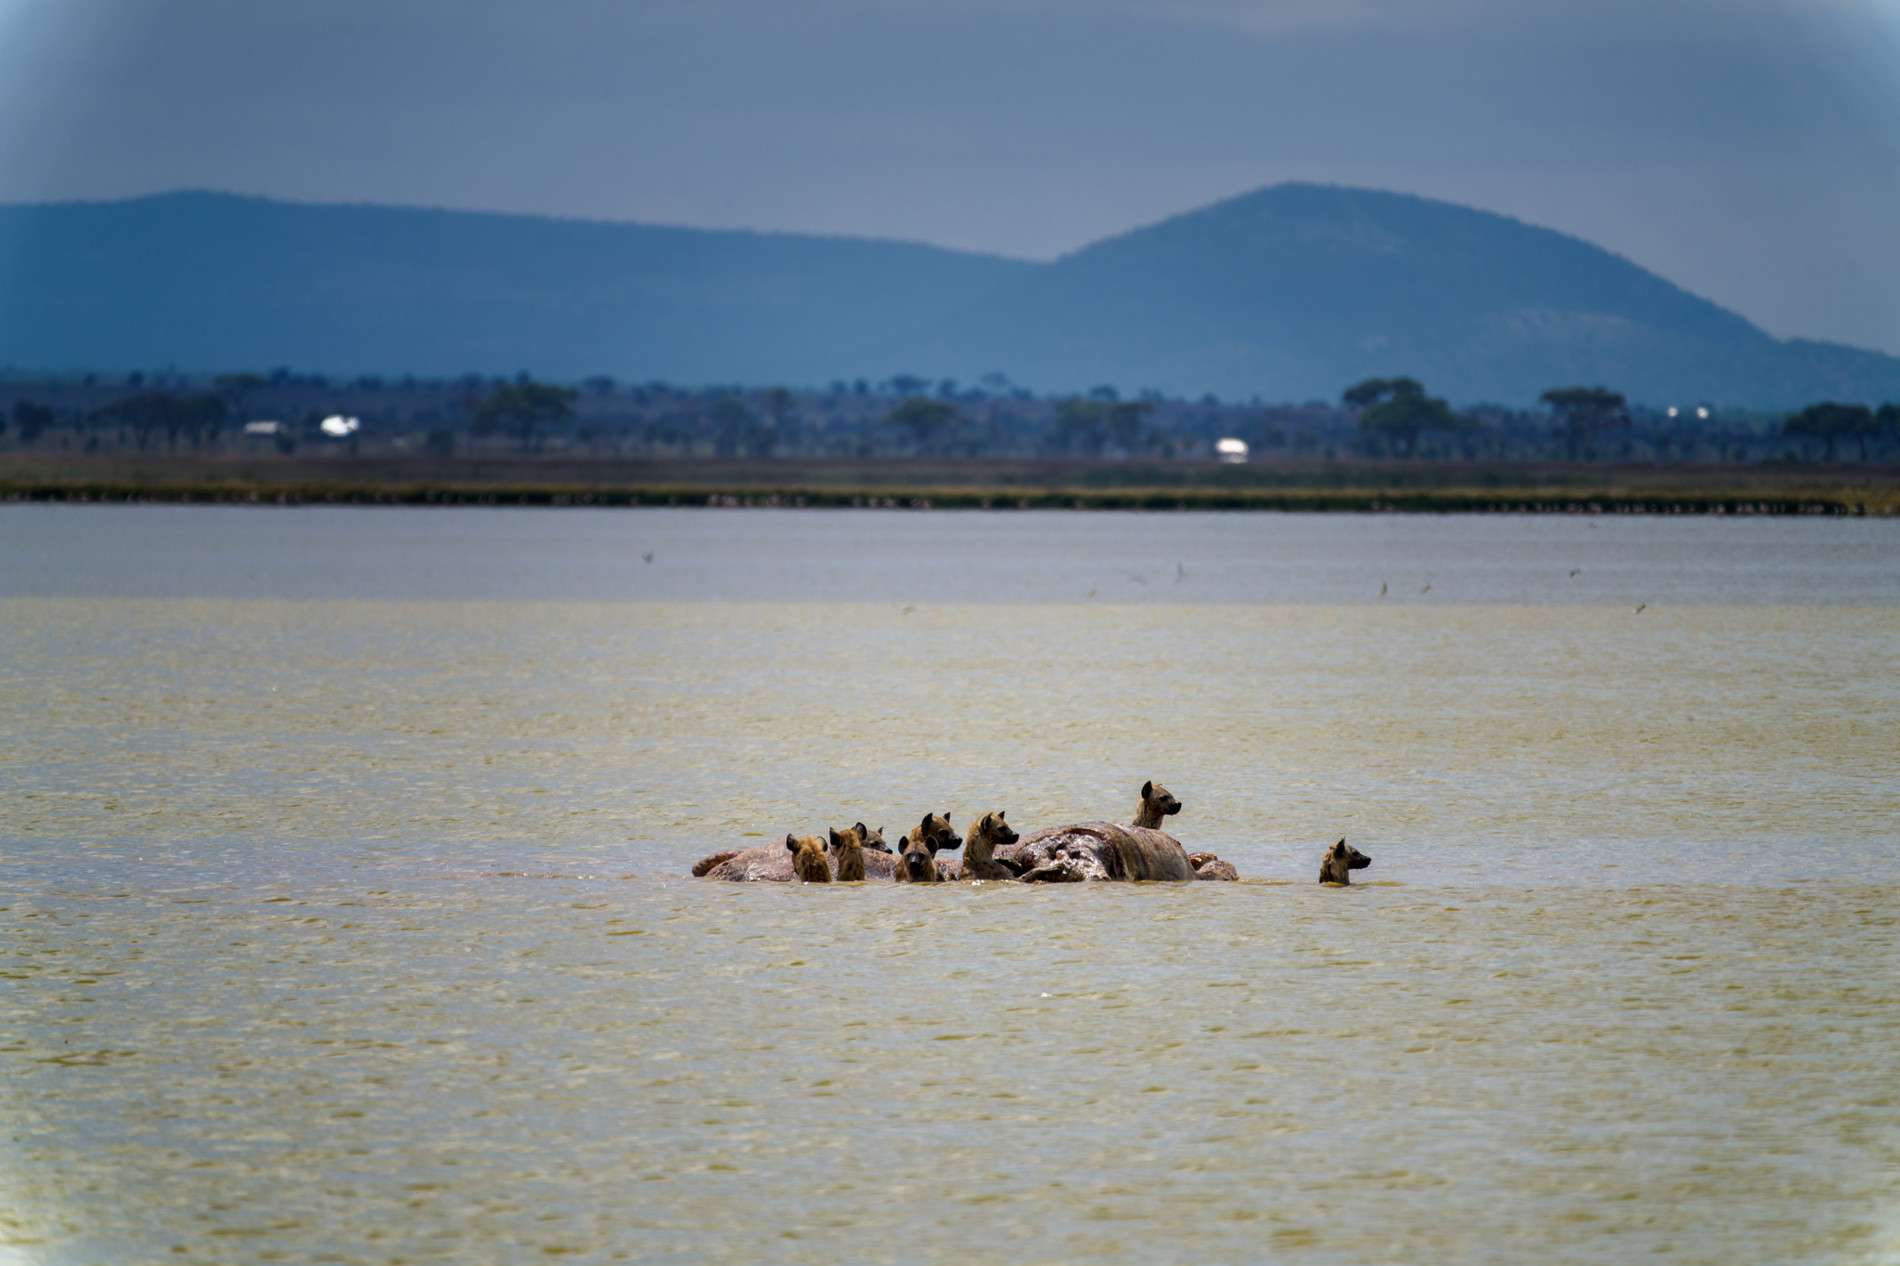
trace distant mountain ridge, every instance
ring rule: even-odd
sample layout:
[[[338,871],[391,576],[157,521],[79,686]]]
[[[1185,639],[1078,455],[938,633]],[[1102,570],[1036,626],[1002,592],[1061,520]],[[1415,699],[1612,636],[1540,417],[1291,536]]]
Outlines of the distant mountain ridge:
[[[295,368],[343,374],[532,374],[569,380],[600,372],[631,380],[810,384],[904,372],[969,381],[995,371],[1038,390],[1117,389],[1274,400],[1331,399],[1361,377],[1410,374],[1457,402],[1531,403],[1548,386],[1603,383],[1642,401],[1785,409],[1821,399],[1900,400],[1900,358],[1833,344],[1775,339],[1740,317],[1590,243],[1505,217],[1419,197],[1330,186],[1276,185],[1097,243],[1046,264],[895,242],[658,227],[452,211],[294,204],[214,193],[177,193],[117,202],[0,206],[0,363],[37,368]]]
[[[311,205],[210,193],[179,193],[115,202],[0,207],[0,362],[51,368],[266,368],[279,365],[343,374],[533,374],[564,379],[599,373],[690,382],[814,381],[840,361],[839,348],[875,343],[973,301],[1030,264],[904,243],[632,225],[486,213],[347,205]]]

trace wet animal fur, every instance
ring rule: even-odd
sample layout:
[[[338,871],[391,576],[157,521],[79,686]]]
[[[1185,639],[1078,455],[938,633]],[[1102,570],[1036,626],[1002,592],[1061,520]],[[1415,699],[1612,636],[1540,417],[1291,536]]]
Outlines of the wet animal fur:
[[[796,878],[801,881],[811,883],[829,883],[832,879],[830,867],[825,856],[825,842],[816,836],[796,837],[788,833],[785,839],[787,850],[793,853],[793,867]]]
[[[946,812],[941,814],[927,813],[917,827],[912,827],[905,837],[907,841],[921,839],[931,843],[931,853],[958,849],[960,842],[950,821],[950,814]]]
[[[863,841],[869,833],[863,823],[859,823],[842,831],[831,829],[829,833],[829,843],[836,862],[836,878],[838,882],[863,881],[866,877]]]
[[[1018,833],[1005,822],[1005,811],[982,814],[971,826],[963,844],[963,857],[958,875],[958,879],[1004,881],[1016,879],[1016,868],[992,857],[996,847],[1016,843],[1019,838]]]
[[[927,814],[919,825],[909,832],[898,855],[894,877],[895,882],[930,883],[940,882],[941,878],[935,863],[935,855],[943,845],[943,837],[948,834],[953,846],[955,838],[948,825],[948,815]]]
[[[1164,787],[1149,781],[1142,785],[1137,811],[1132,824],[1139,827],[1160,829],[1165,816],[1179,813],[1182,808],[1181,802]]]
[[[730,849],[717,852],[702,859],[692,867],[691,874],[695,877],[702,877],[721,864],[740,854],[744,850],[736,849]]]
[[[1189,863],[1197,880],[1229,881],[1238,880],[1238,873],[1232,864],[1224,861],[1212,853],[1201,852],[1187,855]]]
[[[1329,847],[1323,857],[1318,882],[1350,885],[1350,870],[1368,867],[1371,863],[1371,859],[1348,845],[1342,838],[1335,844]]]

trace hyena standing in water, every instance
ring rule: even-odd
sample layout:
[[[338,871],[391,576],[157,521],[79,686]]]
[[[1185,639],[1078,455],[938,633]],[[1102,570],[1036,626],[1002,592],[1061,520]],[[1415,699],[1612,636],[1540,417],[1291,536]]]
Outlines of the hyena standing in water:
[[[859,822],[843,831],[831,829],[829,833],[829,843],[836,862],[836,878],[838,882],[863,881],[866,877],[864,842],[869,833],[863,823]]]
[[[995,847],[1016,843],[1019,838],[1018,833],[1005,822],[1005,811],[982,814],[971,826],[964,842],[963,855],[958,878],[965,880],[1014,880],[1018,873],[1015,868],[993,857]]]
[[[1341,840],[1329,847],[1323,856],[1318,883],[1350,886],[1350,870],[1366,868],[1371,864],[1371,859]]]
[[[825,856],[825,842],[814,836],[798,837],[788,833],[785,840],[787,849],[793,854],[793,867],[796,878],[801,881],[811,883],[829,883],[832,879],[830,867]]]
[[[957,847],[954,829],[950,826],[948,813],[940,814],[931,813],[926,815],[907,835],[898,856],[894,879],[898,882],[938,882],[942,879],[934,860],[938,850]]]

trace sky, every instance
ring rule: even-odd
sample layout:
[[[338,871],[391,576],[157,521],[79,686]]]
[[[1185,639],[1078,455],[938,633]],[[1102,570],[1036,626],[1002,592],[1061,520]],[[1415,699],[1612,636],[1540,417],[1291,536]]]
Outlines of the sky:
[[[302,200],[454,207],[696,226],[877,236],[1042,260],[1262,185],[1298,179],[1417,193],[1515,216],[1596,242],[1746,316],[1777,336],[1831,339],[1900,355],[1900,0],[727,0],[0,0],[0,202],[116,198],[188,187]]]

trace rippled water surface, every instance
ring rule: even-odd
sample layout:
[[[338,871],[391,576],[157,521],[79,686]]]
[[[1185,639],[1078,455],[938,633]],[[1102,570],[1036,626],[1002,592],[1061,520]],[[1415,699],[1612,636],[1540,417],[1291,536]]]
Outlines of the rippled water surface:
[[[0,1264],[162,1260],[650,1260],[1504,1262],[1900,1262],[1900,525],[1869,521],[641,511],[322,510],[5,506],[0,527]],[[720,885],[683,877],[701,854],[860,819],[897,830],[928,810],[1006,809],[1019,828],[1126,814],[1149,776],[1186,802],[1171,831],[1236,863],[1247,882],[1163,887]],[[1351,890],[1314,885],[1320,849],[1343,834],[1375,860]]]

